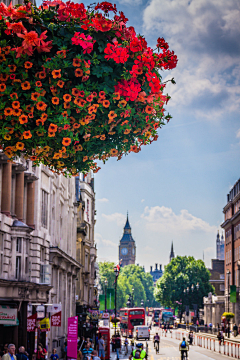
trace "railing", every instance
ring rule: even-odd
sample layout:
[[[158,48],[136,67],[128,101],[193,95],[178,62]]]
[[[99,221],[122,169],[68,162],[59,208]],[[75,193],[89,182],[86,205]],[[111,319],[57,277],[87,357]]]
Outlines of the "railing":
[[[193,345],[195,345],[215,352],[221,354],[238,359],[240,359],[240,342],[239,342],[235,340],[230,340],[228,339],[220,341],[213,335],[207,334],[205,335],[198,333],[194,334],[193,335]],[[182,341],[183,337],[188,338],[188,332],[184,331],[174,330],[169,332],[169,333],[165,331],[162,329],[162,337],[169,337]]]

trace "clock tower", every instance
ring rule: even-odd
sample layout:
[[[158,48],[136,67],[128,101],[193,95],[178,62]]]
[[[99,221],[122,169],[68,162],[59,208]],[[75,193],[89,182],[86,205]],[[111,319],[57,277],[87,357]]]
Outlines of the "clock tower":
[[[135,264],[136,254],[136,247],[134,239],[132,238],[131,229],[128,218],[128,214],[127,217],[126,223],[124,229],[123,235],[120,241],[119,248],[119,260],[123,259],[122,260],[122,268],[126,265],[133,264]]]

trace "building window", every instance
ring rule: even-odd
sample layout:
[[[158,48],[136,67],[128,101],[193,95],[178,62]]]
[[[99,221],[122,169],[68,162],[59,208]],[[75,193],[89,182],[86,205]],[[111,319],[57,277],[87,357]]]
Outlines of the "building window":
[[[16,258],[16,279],[20,279],[21,271],[21,258],[22,257],[18,256]]]
[[[87,198],[87,208],[86,210],[87,218],[88,223],[90,219],[89,212],[89,201]]]
[[[0,233],[0,274],[2,273],[3,269],[3,262],[4,246],[4,242],[3,233]]]
[[[16,251],[17,253],[21,253],[21,249],[22,245],[21,242],[22,244],[22,238],[18,237],[17,236],[16,245]]]
[[[220,284],[220,291],[224,291],[225,289],[225,288],[224,284]]]
[[[44,190],[42,190],[42,202],[41,215],[41,219],[42,225],[43,227],[47,228],[48,211],[48,193]]]
[[[43,247],[41,247],[40,260],[43,265],[45,261],[45,248]]]

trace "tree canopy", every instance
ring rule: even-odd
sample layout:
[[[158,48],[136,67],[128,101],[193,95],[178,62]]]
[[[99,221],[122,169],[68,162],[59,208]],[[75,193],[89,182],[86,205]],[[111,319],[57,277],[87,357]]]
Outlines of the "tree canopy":
[[[156,302],[154,296],[154,292],[153,279],[150,273],[146,273],[143,267],[136,265],[128,265],[121,269],[118,279],[117,288],[117,308],[125,307],[128,300],[130,294],[132,294],[132,288],[134,288],[133,297],[134,306],[141,306],[141,301],[143,300],[145,306],[160,306]],[[100,283],[103,290],[104,286],[104,282],[106,278],[108,281],[108,287],[114,287],[115,276],[113,271],[114,263],[112,262],[99,262],[100,278]]]
[[[154,293],[156,300],[160,302],[164,306],[179,309],[181,313],[187,304],[193,309],[193,304],[197,304],[199,308],[202,304],[202,299],[210,292],[214,293],[214,287],[209,283],[210,273],[202,260],[195,260],[194,257],[181,256],[177,256],[165,267],[163,276],[157,281],[156,287]],[[197,290],[196,284],[199,284],[199,289]],[[193,292],[191,288],[193,284],[194,286]],[[187,287],[190,291],[187,292]]]

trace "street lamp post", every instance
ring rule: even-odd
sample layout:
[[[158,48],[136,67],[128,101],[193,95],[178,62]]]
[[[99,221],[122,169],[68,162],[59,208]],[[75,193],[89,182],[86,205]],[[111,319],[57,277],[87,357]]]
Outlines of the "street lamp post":
[[[114,268],[115,278],[115,329],[114,327],[115,331],[114,332],[116,338],[116,319],[117,315],[116,317],[117,311],[117,281],[120,270],[120,265],[116,265]]]
[[[196,284],[197,294],[199,290],[199,283],[197,282],[197,284]],[[199,319],[198,319],[198,301],[197,301],[197,320],[199,324]],[[198,300],[198,296],[197,296],[197,300]],[[197,295],[198,295],[198,294]]]
[[[105,284],[105,312],[107,312],[107,289],[108,281],[106,278],[104,282]]]
[[[141,307],[144,307],[144,300],[142,298],[141,303]]]
[[[131,303],[132,307],[134,307],[134,296],[133,298],[134,292],[134,288],[132,288],[132,292],[131,296],[132,304]]]
[[[227,309],[229,314],[230,302],[230,288],[229,290],[230,284],[230,275],[231,273],[229,269],[227,271]],[[228,322],[228,338],[230,337],[229,324],[229,319]]]

